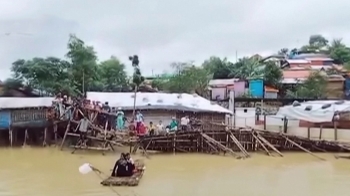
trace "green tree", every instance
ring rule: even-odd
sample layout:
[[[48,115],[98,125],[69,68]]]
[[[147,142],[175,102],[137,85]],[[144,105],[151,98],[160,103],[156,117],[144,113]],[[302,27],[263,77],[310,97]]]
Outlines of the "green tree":
[[[311,35],[309,39],[309,44],[302,47],[301,50],[305,52],[319,52],[325,50],[326,50],[329,41],[324,37],[322,35],[316,34],[318,35]]]
[[[174,93],[193,93],[195,92],[201,96],[206,96],[207,90],[208,85],[210,80],[213,76],[213,74],[209,72],[210,71],[202,67],[197,67],[191,64],[187,63],[173,63],[171,67],[175,68],[176,72],[173,77],[169,78],[168,82],[165,85],[168,91]]]
[[[68,71],[71,65],[66,61],[53,57],[44,58],[35,58],[27,61],[22,59],[14,62],[11,69],[14,74],[14,77],[23,81],[26,85],[30,86],[35,89],[42,91],[49,94],[54,94],[58,92],[63,91],[67,93],[73,93],[75,89],[72,85],[71,77]]]
[[[101,63],[98,68],[99,68],[99,72],[100,82],[103,86],[103,91],[107,91],[112,92],[121,91],[124,87],[128,85],[127,79],[127,75],[125,71],[125,65],[120,62],[116,57],[112,56],[111,58],[105,61],[101,62]]]
[[[265,65],[264,72],[264,79],[265,85],[268,85],[273,87],[278,88],[280,87],[280,83],[282,79],[283,75],[281,68],[277,66],[275,62],[271,61],[265,61],[264,64]]]
[[[280,55],[288,55],[289,51],[289,49],[287,48],[283,48],[279,50],[278,53]]]
[[[301,85],[297,86],[295,91],[294,92],[290,91],[287,91],[287,97],[294,98],[305,98],[320,99],[325,97],[326,91],[327,80],[325,76],[319,72],[313,72],[308,78],[308,79],[304,81]]]
[[[231,73],[228,75],[232,78],[237,78],[245,80],[254,79],[263,79],[264,77],[264,73],[265,65],[259,62],[259,60],[255,58],[244,57],[244,58],[238,60],[238,62],[233,65],[234,69],[231,69]]]
[[[229,78],[229,73],[230,73],[233,66],[233,64],[226,59],[228,58],[221,59],[218,57],[213,56],[206,60],[205,60],[203,64],[202,63],[203,68],[207,70],[208,72],[213,73],[213,79],[225,79]]]
[[[349,62],[350,62],[350,48],[345,45],[342,41],[342,39],[334,39],[328,48],[328,52],[331,58],[334,59],[335,63],[340,64],[345,64]]]
[[[80,88],[83,94],[87,90],[92,90],[92,87],[97,86],[95,83],[98,82],[99,77],[98,73],[97,60],[96,52],[94,50],[92,46],[88,46],[80,39],[74,35],[70,35],[70,37],[67,45],[68,49],[66,56],[71,64],[69,72],[70,70],[75,87],[80,90]]]

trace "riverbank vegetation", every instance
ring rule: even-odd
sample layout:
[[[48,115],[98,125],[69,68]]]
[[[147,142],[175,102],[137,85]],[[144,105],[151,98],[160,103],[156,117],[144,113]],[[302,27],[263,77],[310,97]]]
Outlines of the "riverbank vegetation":
[[[136,86],[141,86],[145,82],[145,78],[141,74],[139,66],[139,60],[137,56],[131,56],[130,60],[134,70],[133,76],[129,78],[125,70],[128,65],[124,64],[121,60],[114,56],[102,61],[98,61],[98,56],[93,47],[88,45],[82,40],[74,35],[70,35],[67,45],[67,51],[65,58],[49,57],[35,57],[31,59],[19,59],[13,63],[11,69],[14,77],[7,79],[4,83],[6,88],[20,87],[29,91],[34,89],[47,94],[54,94],[58,92],[68,93],[74,95],[79,94],[85,91],[97,91],[118,92],[133,91]],[[171,66],[174,70],[170,77],[158,77],[153,80],[150,85],[159,90],[170,92],[185,93],[190,93],[195,92],[204,96],[210,79],[217,79],[238,78],[243,80],[254,79],[263,79],[266,85],[276,88],[282,88],[279,83],[283,76],[281,68],[277,66],[275,62],[263,59],[258,54],[251,57],[244,57],[235,62],[231,62],[226,58],[221,58],[214,56],[210,57],[200,65],[195,65],[191,62],[175,62]],[[280,55],[287,55],[293,52],[300,51],[306,53],[323,53],[329,55],[336,63],[343,64],[350,69],[350,48],[343,43],[341,39],[336,39],[329,41],[320,35],[310,36],[309,43],[297,49],[290,49],[284,48],[277,52]],[[315,98],[321,97],[324,92],[324,79],[316,73],[311,75],[307,81],[295,88],[289,90],[287,94],[292,97]],[[140,65],[142,68],[142,59]]]

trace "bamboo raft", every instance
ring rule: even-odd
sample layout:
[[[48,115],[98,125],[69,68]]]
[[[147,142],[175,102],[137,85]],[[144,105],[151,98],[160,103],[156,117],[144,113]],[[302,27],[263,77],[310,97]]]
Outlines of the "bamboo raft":
[[[101,182],[101,185],[106,186],[137,186],[142,178],[145,171],[145,165],[143,161],[141,160],[135,160],[135,164],[137,171],[133,176],[129,177],[113,177],[111,176]]]
[[[341,143],[334,141],[316,140],[295,136],[289,135],[279,132],[274,132],[249,128],[236,128],[231,130],[221,131],[208,131],[178,132],[175,134],[163,135],[147,136],[140,138],[138,142],[135,146],[133,152],[140,148],[147,154],[147,150],[166,152],[203,152],[213,154],[229,154],[237,158],[250,158],[250,152],[262,151],[271,156],[278,156],[283,157],[282,151],[302,151],[322,160],[324,159],[312,153],[315,152],[350,152],[350,144]]]

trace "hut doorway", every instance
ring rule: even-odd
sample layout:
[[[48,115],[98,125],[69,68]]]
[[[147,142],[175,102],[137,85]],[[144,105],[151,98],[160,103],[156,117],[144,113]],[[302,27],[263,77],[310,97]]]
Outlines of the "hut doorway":
[[[3,129],[5,130],[0,130],[0,146],[8,146],[10,144],[9,137],[9,130],[7,130]]]

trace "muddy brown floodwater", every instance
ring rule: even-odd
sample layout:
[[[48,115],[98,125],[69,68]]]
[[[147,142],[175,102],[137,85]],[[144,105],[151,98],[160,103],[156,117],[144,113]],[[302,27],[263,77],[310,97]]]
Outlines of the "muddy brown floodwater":
[[[147,166],[146,172],[138,187],[116,187],[115,190],[123,196],[248,196],[350,196],[350,160],[337,160],[330,154],[320,154],[320,156],[325,157],[328,161],[320,161],[305,153],[289,153],[283,158],[254,154],[251,159],[237,160],[231,157],[225,157],[212,155],[196,154],[152,155],[150,159],[145,159]],[[54,148],[31,148],[27,147],[16,149],[0,149],[0,196],[112,196],[117,194],[112,192],[109,188],[100,186],[100,179],[93,173],[82,176],[78,171],[78,167],[83,163],[88,162],[105,172],[108,173],[118,155],[109,155],[103,156],[99,154],[81,153],[73,155],[68,151],[60,151]]]

